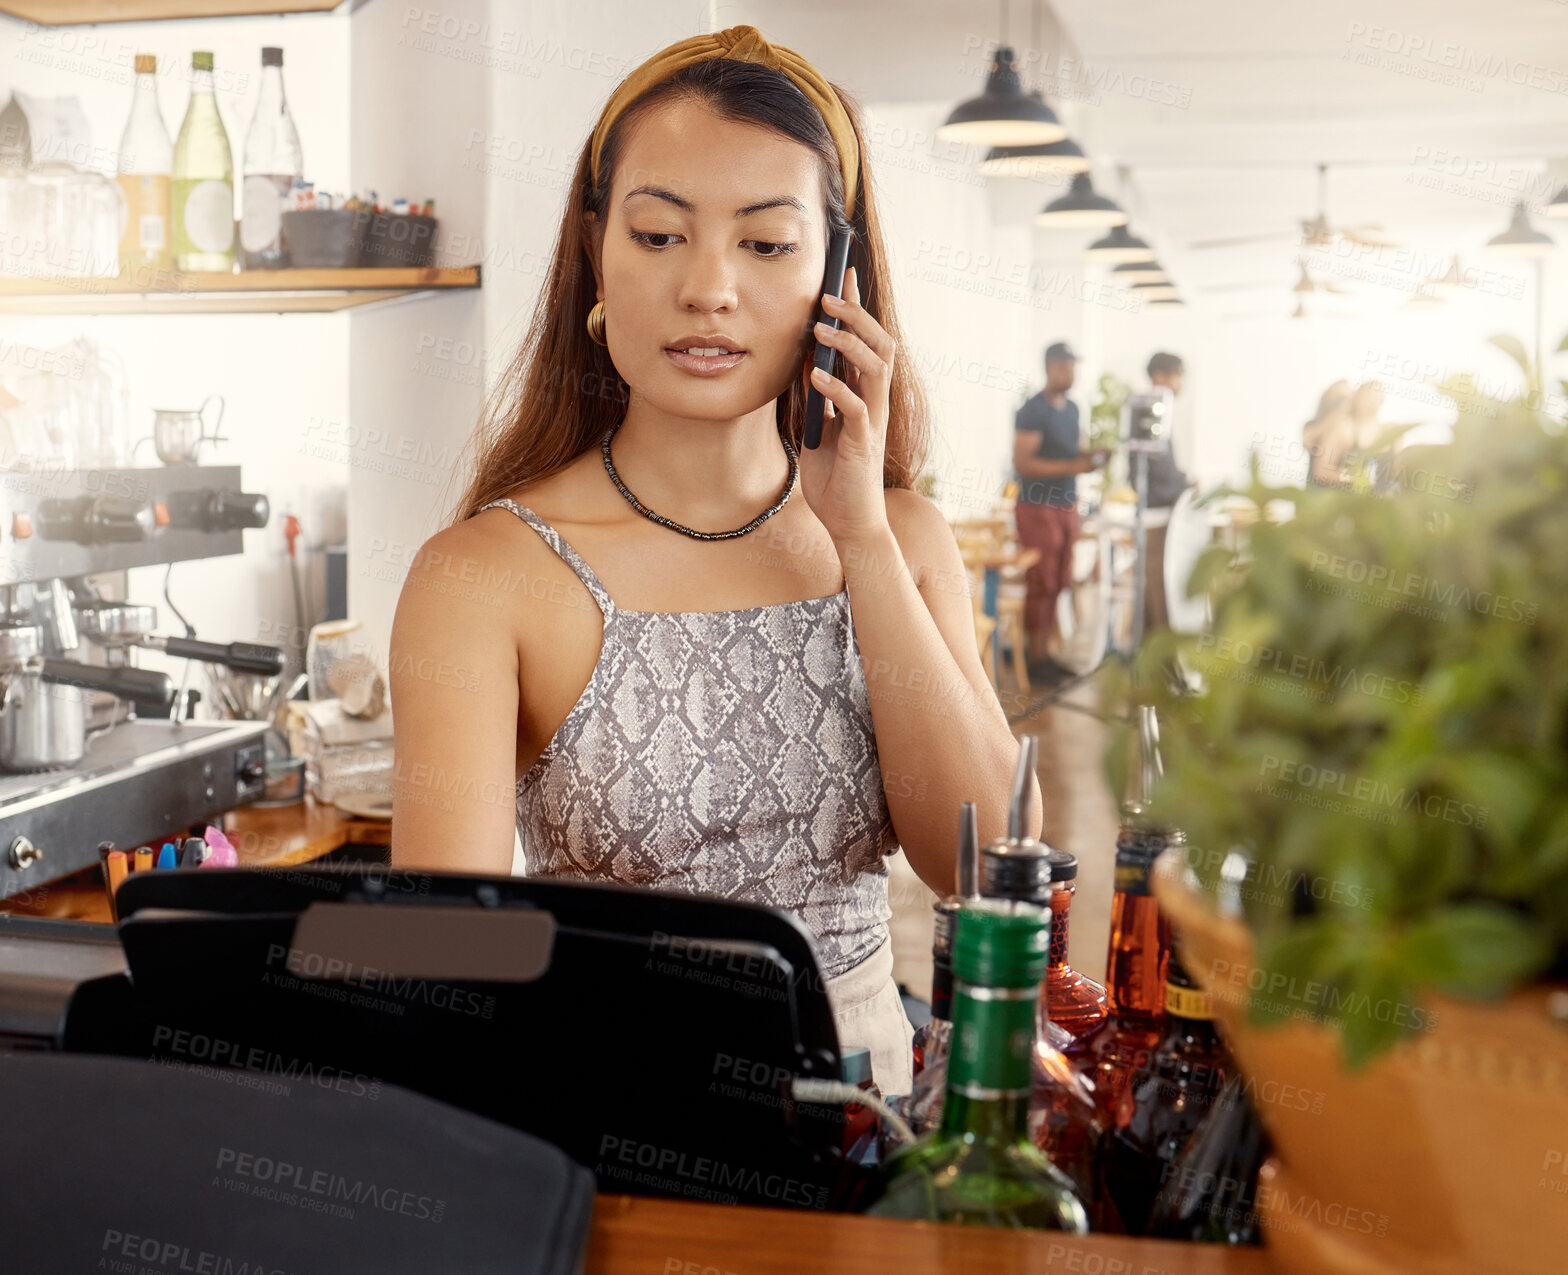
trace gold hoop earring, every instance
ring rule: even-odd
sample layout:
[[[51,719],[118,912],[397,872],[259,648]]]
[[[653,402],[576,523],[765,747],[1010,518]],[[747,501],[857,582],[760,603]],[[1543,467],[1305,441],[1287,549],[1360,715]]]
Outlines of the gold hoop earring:
[[[586,324],[589,336],[593,341],[601,346],[607,346],[605,335],[606,318],[603,300],[595,302],[587,317]]]

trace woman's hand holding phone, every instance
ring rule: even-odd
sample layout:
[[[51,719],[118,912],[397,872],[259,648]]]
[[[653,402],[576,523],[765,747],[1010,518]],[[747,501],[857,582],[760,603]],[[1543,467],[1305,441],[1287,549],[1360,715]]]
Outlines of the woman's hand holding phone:
[[[809,505],[838,546],[861,542],[889,531],[882,478],[895,342],[861,305],[855,268],[846,270],[843,299],[823,294],[821,306],[842,323],[838,330],[817,322],[812,333],[817,342],[833,347],[844,359],[846,378],[840,379],[806,365],[805,378],[828,400],[820,447],[802,450],[799,460],[802,490]]]

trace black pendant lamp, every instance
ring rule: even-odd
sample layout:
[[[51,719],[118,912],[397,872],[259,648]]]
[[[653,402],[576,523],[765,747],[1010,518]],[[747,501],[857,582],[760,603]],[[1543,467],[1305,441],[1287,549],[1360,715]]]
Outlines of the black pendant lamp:
[[[1121,287],[1147,283],[1166,284],[1170,282],[1169,276],[1156,261],[1151,260],[1144,262],[1119,264],[1110,271],[1109,280],[1113,285]]]
[[[955,107],[936,134],[942,140],[996,147],[1032,146],[1057,142],[1067,137],[1067,131],[1039,93],[1027,94],[1023,91],[1014,51],[1006,42],[1006,0],[1003,0],[1000,40],[982,94]]]
[[[1522,200],[1516,202],[1509,228],[1488,241],[1487,248],[1493,252],[1519,256],[1543,256],[1552,250],[1554,243],[1550,236],[1534,229],[1529,220],[1527,202]]]
[[[1129,216],[1115,202],[1099,194],[1094,189],[1087,173],[1074,176],[1069,192],[1048,203],[1036,217],[1036,223],[1054,228],[1106,227],[1125,226]]]
[[[1026,177],[1085,174],[1090,170],[1090,161],[1079,144],[1068,137],[1057,142],[1033,146],[992,148],[978,167],[984,176]]]
[[[1146,242],[1130,233],[1124,224],[1113,227],[1108,234],[1089,245],[1085,253],[1087,260],[1108,263],[1139,263],[1152,262],[1155,258],[1155,252]]]

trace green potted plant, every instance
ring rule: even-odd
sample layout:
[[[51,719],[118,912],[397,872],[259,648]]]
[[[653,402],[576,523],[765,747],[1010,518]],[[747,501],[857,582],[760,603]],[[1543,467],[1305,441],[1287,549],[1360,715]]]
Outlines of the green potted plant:
[[[1097,383],[1097,397],[1090,410],[1089,448],[1114,448],[1119,441],[1121,412],[1126,400],[1132,393],[1132,385],[1108,370],[1101,374]]]
[[[1442,386],[1461,406],[1452,444],[1403,451],[1388,491],[1268,488],[1253,469],[1252,500],[1294,499],[1293,519],[1253,529],[1243,561],[1216,547],[1197,564],[1188,592],[1210,594],[1214,624],[1203,636],[1159,634],[1139,654],[1137,695],[1160,709],[1165,771],[1158,798],[1168,820],[1188,833],[1187,864],[1162,863],[1156,890],[1194,974],[1206,987],[1279,1156],[1258,1199],[1269,1239],[1290,1271],[1561,1271],[1568,1234],[1568,1028],[1562,1020],[1568,941],[1568,429],[1543,407],[1539,376],[1515,341],[1500,340],[1526,371],[1526,393],[1506,402],[1480,394],[1463,378]],[[1269,1098],[1287,1091],[1315,1095],[1306,1105]],[[1196,674],[1187,688],[1167,673],[1179,667]]]

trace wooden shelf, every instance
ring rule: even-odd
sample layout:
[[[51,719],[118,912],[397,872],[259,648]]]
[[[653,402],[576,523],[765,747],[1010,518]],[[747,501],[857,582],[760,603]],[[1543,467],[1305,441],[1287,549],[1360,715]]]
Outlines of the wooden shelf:
[[[0,315],[258,313],[327,312],[403,300],[444,291],[474,290],[481,286],[479,265],[465,267],[316,269],[219,273],[161,274],[152,279],[125,274],[117,278],[62,278],[0,277]]]
[[[337,8],[344,0],[0,0],[0,11],[45,26],[56,26],[153,20],[324,12]]]

